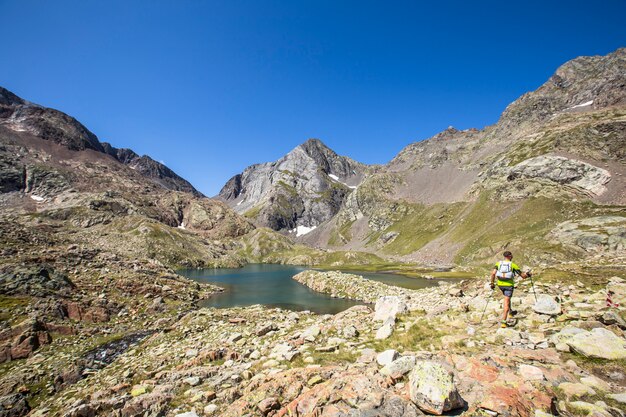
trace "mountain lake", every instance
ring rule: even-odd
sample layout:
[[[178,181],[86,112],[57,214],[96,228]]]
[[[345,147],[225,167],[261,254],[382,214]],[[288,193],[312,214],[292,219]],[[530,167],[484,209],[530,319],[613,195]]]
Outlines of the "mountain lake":
[[[309,310],[321,314],[335,314],[355,305],[363,305],[363,302],[333,298],[328,295],[316,292],[292,279],[295,274],[311,268],[289,265],[267,264],[249,264],[242,268],[232,269],[183,269],[176,271],[181,275],[199,282],[206,282],[222,287],[225,291],[200,302],[201,307],[229,308],[259,304],[267,306],[297,311]],[[411,278],[397,274],[385,273],[355,272],[349,271],[365,278],[405,288],[416,289],[439,285],[437,280],[432,280],[421,278]]]

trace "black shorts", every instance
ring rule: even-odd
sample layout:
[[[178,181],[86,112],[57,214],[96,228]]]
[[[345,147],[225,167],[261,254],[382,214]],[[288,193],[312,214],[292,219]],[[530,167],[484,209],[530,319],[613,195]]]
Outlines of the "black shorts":
[[[514,289],[514,286],[499,286],[499,287],[502,292],[504,296],[508,297],[512,297]]]

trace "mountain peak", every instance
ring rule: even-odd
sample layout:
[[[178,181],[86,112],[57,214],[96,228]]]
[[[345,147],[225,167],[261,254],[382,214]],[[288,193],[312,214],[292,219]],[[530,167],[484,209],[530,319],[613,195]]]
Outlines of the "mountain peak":
[[[0,86],[0,105],[22,105],[26,103],[25,100],[24,100],[8,90]]]

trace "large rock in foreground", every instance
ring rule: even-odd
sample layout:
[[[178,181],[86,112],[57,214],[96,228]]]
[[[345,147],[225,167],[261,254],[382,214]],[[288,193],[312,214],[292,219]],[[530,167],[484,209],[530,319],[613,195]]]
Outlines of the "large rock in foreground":
[[[452,372],[445,368],[442,364],[431,361],[418,362],[409,375],[409,380],[410,398],[421,410],[432,414],[441,415],[447,411],[462,407],[464,406],[464,402],[457,390]]]
[[[584,331],[574,335],[571,339],[566,342],[575,352],[590,358],[595,358],[615,360],[620,359],[626,359],[626,340],[616,335],[610,331],[604,328],[596,328],[589,331]]]

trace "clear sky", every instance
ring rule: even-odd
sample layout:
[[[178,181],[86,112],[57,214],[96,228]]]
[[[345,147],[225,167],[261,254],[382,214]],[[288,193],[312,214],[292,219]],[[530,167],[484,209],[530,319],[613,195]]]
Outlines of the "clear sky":
[[[451,125],[461,129],[492,125],[509,102],[544,83],[560,64],[577,56],[606,54],[626,45],[626,0],[512,1],[295,1],[191,1],[0,0],[0,84],[27,100],[64,111],[80,120],[102,140],[161,160],[207,195],[214,195],[229,178],[251,164],[275,160],[310,137],[319,138],[338,153],[366,163],[386,163],[406,145],[429,137]]]

